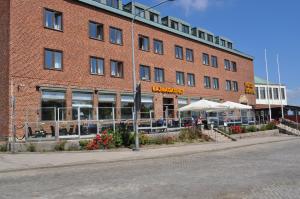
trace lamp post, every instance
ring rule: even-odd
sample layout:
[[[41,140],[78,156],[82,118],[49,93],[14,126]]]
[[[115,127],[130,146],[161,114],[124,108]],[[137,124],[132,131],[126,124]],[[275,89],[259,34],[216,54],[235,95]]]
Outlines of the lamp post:
[[[135,47],[134,28],[134,24],[136,17],[140,15],[142,13],[144,13],[149,10],[170,1],[175,1],[173,0],[165,0],[161,2],[138,13],[135,13],[135,1],[132,1],[132,12],[134,12],[133,15],[131,25],[131,30],[132,48],[132,65],[133,87],[133,96],[134,100],[133,115],[133,127],[135,134],[135,149],[133,150],[139,150],[139,139],[137,123],[137,115],[138,117],[137,109],[137,105],[135,100],[136,98],[136,86],[137,88],[136,81],[136,74],[135,55]]]

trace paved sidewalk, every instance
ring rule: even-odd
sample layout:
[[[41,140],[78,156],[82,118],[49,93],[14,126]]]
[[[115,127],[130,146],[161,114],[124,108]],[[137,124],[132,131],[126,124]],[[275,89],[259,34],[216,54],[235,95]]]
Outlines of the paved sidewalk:
[[[148,149],[143,149],[138,152],[134,152],[130,150],[112,151],[81,152],[68,152],[46,153],[41,153],[5,154],[0,154],[0,173],[12,171],[47,168],[68,166],[73,165],[79,165],[99,163],[105,163],[123,161],[141,160],[145,159],[158,158],[191,154],[205,152],[235,148],[244,147],[253,145],[284,141],[298,138],[290,136],[274,136],[270,137],[251,138],[240,140],[236,142],[195,144],[180,146]]]

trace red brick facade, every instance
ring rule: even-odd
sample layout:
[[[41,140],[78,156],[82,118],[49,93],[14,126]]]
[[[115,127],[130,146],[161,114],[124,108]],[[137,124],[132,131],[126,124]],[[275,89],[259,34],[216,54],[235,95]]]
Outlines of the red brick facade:
[[[0,60],[1,74],[0,86],[2,96],[0,100],[1,108],[0,112],[2,135],[8,135],[8,110],[9,104],[7,70],[8,58],[8,52],[10,52],[10,79],[14,79],[14,93],[16,97],[17,117],[17,126],[21,128],[25,118],[25,109],[39,109],[41,102],[41,94],[36,86],[57,87],[67,88],[67,107],[72,107],[72,89],[104,90],[115,91],[117,95],[117,107],[120,107],[120,94],[132,91],[131,28],[129,19],[71,0],[57,0],[53,1],[45,0],[5,0],[0,3],[1,18],[0,41],[1,49]],[[244,82],[254,82],[253,60],[173,34],[137,22],[135,26],[137,79],[139,79],[139,64],[151,66],[151,81],[142,83],[142,92],[154,95],[154,109],[157,116],[162,115],[162,94],[156,94],[152,93],[152,85],[184,89],[183,97],[194,98],[217,98],[223,100],[239,101],[240,97],[245,94],[244,89]],[[56,49],[63,51],[63,71],[44,70],[44,48]],[[56,31],[44,28],[44,8],[52,9],[63,13],[63,31]],[[103,57],[105,61],[105,76],[90,75],[89,56]],[[90,20],[104,24],[104,41],[98,41],[89,38],[88,24]],[[183,71],[186,77],[187,73],[195,73],[195,87],[183,86],[176,85],[176,71]],[[194,62],[189,62],[175,58],[174,45],[181,45],[184,50],[184,59],[186,47],[194,50]],[[124,78],[114,78],[110,76],[110,59],[123,61],[124,65]],[[109,42],[109,26],[116,27],[123,30],[123,45],[116,45]],[[204,76],[219,77],[220,90],[205,89],[203,83]],[[217,56],[219,68],[215,68],[202,64],[202,53]],[[139,33],[150,38],[150,52],[138,50],[138,38]],[[165,83],[159,84],[154,82],[154,67],[165,68]],[[164,41],[164,54],[160,55],[153,53],[153,39],[158,39]],[[239,92],[225,91],[225,80],[238,81]],[[237,72],[228,71],[224,70],[224,59],[237,62]],[[10,51],[8,51],[7,38],[8,16],[9,10],[11,14],[10,45]],[[247,95],[250,104],[255,105],[255,95]],[[175,99],[180,96],[169,94],[163,94]],[[94,97],[96,106],[98,98]],[[176,109],[178,102],[174,100]],[[10,9],[6,4],[11,3]]]

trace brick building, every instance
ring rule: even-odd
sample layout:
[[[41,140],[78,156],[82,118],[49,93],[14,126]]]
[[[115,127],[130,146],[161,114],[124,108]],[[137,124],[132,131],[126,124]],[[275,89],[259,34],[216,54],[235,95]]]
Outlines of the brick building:
[[[134,27],[135,31],[135,48],[137,80],[141,82],[142,90],[142,112],[146,115],[153,109],[153,117],[160,118],[165,116],[164,112],[167,108],[171,117],[176,117],[176,110],[181,106],[202,98],[223,101],[227,100],[255,105],[255,95],[246,87],[254,83],[253,58],[235,49],[231,41],[200,28],[194,28],[188,23],[174,17],[162,17],[158,11],[151,9],[144,12],[147,7],[139,3],[123,5],[120,0],[58,0],[54,1],[42,0],[1,0],[0,5],[0,61],[1,73],[0,86],[1,91],[0,106],[0,136],[7,136],[11,131],[10,124],[14,123],[11,118],[12,95],[15,97],[16,113],[15,122],[18,129],[22,129],[25,121],[32,121],[76,120],[79,116],[86,120],[105,119],[110,118],[114,109],[96,108],[100,107],[115,107],[115,117],[121,119],[130,118],[133,99],[132,94],[132,76],[131,21],[134,13],[139,15],[136,19]],[[81,111],[77,113],[79,106]]]

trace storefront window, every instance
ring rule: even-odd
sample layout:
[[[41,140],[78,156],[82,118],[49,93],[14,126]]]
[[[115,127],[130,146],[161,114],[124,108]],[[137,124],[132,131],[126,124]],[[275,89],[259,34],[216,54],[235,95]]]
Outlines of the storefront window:
[[[89,92],[73,92],[72,99],[72,109],[73,107],[72,116],[73,120],[77,120],[78,119],[78,115],[80,115],[80,119],[83,120],[93,120],[93,94]],[[80,112],[78,114],[78,108],[80,108]]]
[[[151,96],[142,96],[141,101],[141,115],[140,117],[144,119],[145,118],[150,118],[150,114],[153,114],[151,115],[152,119],[154,117],[153,113],[154,108],[153,101],[153,97]]]
[[[132,95],[122,95],[121,98],[121,119],[132,119],[133,115],[132,116],[133,110],[133,106],[134,102],[133,97]]]
[[[41,120],[44,121],[48,121],[53,120],[51,121],[58,120],[64,120],[66,116],[66,112],[65,109],[66,105],[65,96],[65,92],[63,91],[57,91],[43,90],[42,93],[41,112]],[[61,109],[62,110],[58,111],[60,107]]]
[[[99,98],[98,108],[99,106],[98,112],[98,116],[100,120],[107,119],[113,119],[113,109],[114,107],[115,118],[116,116],[116,95],[114,94],[99,94],[98,100]]]
[[[187,105],[188,105],[188,100],[185,98],[178,98],[178,109],[179,109]],[[181,118],[185,118],[189,116],[189,112],[185,111],[186,112],[181,112],[181,115],[180,113]]]

